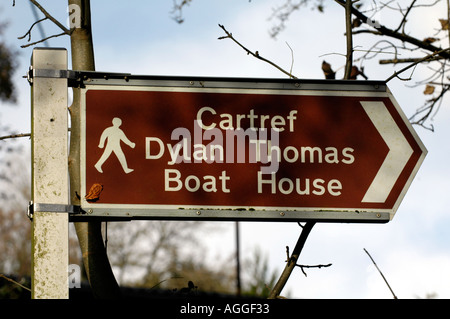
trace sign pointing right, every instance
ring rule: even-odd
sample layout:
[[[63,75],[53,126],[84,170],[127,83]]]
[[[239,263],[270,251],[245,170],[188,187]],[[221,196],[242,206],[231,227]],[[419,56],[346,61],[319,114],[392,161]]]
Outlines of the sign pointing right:
[[[413,150],[398,126],[393,119],[383,102],[375,102],[363,101],[361,104],[372,122],[389,148],[389,152],[372,182],[363,199],[362,202],[384,203],[385,202],[393,187],[412,154]]]
[[[353,222],[385,222],[392,219],[427,153],[426,149],[384,82],[376,81],[336,81],[249,79],[139,77],[127,76],[127,81],[102,77],[90,79],[83,88],[82,167],[83,197],[94,184],[102,184],[102,193],[96,201],[82,199],[82,209],[97,217],[214,219],[221,220],[313,220]]]

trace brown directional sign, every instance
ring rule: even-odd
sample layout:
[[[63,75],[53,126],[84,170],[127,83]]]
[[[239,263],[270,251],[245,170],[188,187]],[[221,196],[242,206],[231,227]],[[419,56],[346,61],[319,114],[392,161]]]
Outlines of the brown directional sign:
[[[381,83],[315,82],[311,83],[208,80],[190,81],[180,79],[168,81],[129,81],[123,86],[120,81],[111,86],[107,80],[85,86],[84,90],[82,158],[83,198],[82,206],[88,215],[108,217],[157,218],[259,219],[313,219],[328,221],[388,221],[393,217],[404,195],[426,154],[426,150],[385,85]],[[92,199],[91,188],[102,191]]]

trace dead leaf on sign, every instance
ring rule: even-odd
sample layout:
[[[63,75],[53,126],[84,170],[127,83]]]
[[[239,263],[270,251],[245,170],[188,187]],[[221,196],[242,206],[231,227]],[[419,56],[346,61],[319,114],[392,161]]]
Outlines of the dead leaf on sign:
[[[91,187],[88,193],[85,197],[85,199],[89,202],[95,202],[99,200],[100,193],[101,193],[103,189],[103,185],[102,185],[98,183],[94,183]]]

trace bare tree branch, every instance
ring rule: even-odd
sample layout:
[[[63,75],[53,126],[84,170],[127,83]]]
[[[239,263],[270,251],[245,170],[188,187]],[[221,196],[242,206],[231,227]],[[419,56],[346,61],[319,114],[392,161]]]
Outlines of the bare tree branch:
[[[425,61],[422,61],[422,58],[409,58],[397,59],[399,58],[391,59],[383,59],[379,60],[379,64],[392,64],[411,63],[415,63],[430,62],[440,60],[444,58],[440,57],[434,57],[436,58],[431,58]]]
[[[300,254],[311,231],[315,224],[315,222],[306,222],[305,226],[300,226],[303,228],[295,247],[291,255],[288,259],[285,267],[280,277],[270,293],[268,298],[273,299],[277,298],[280,294],[291,274],[296,265],[299,258]]]
[[[432,124],[428,126],[425,125],[426,120],[430,118],[431,115],[438,105],[438,109],[443,100],[444,95],[450,90],[450,85],[445,85],[442,90],[438,96],[427,101],[423,107],[417,110],[415,114],[409,119],[413,125],[414,124],[419,125],[429,130],[434,131],[434,127]],[[417,117],[422,114],[423,114],[417,121],[413,119]]]
[[[49,18],[45,17],[33,23],[29,29],[23,36],[17,38],[20,39],[24,39],[28,34],[28,41],[32,40],[31,39],[31,32],[34,26],[43,21],[47,20]]]
[[[14,138],[25,137],[29,137],[32,135],[29,133],[22,133],[20,134],[15,134],[4,136],[0,136],[0,140],[12,139]]]
[[[397,297],[394,293],[392,289],[386,279],[383,274],[380,270],[372,257],[366,249],[364,247],[364,250],[367,254],[375,266],[385,282],[386,283],[394,298],[395,299],[397,299]]]
[[[306,278],[307,275],[305,271],[304,272],[304,268],[320,268],[329,267],[333,264],[329,263],[331,264],[322,265],[324,264],[314,265],[307,265],[295,264],[295,266],[300,267],[302,271]],[[286,262],[289,263],[292,261],[289,252],[289,246],[286,246],[286,251],[287,257]],[[302,228],[304,227],[300,225]]]
[[[409,14],[413,8],[415,3],[418,0],[413,0],[411,4],[409,5],[405,14],[403,14],[403,16],[402,20],[399,25],[395,31],[396,32],[403,28],[404,30],[405,25],[407,20],[408,13]],[[403,29],[403,33],[404,33],[404,31]]]
[[[21,48],[24,48],[35,45],[36,44],[44,42],[49,39],[59,37],[65,35],[67,35],[67,33],[63,32],[62,33],[50,36],[40,40],[24,45],[21,45]]]
[[[391,37],[399,40],[405,42],[412,44],[420,48],[433,52],[442,51],[440,54],[443,58],[450,59],[450,53],[445,50],[443,52],[442,48],[437,47],[434,45],[425,41],[420,40],[406,34],[397,32],[382,25],[377,25],[376,31],[372,30],[364,30],[354,31],[353,34],[360,33],[369,33],[377,35],[383,35]],[[352,12],[361,22],[366,23],[370,22],[372,20],[353,6],[352,8]],[[336,0],[334,1],[345,7],[347,1],[341,0]]]
[[[450,48],[446,48],[448,49],[444,49],[437,51],[418,60],[404,68],[396,72],[388,78],[387,77],[386,82],[388,82],[399,75],[400,74],[409,69],[416,66],[418,64],[430,60],[428,59],[433,59],[437,56],[442,56],[443,52],[444,53],[450,52]]]
[[[58,27],[63,31],[62,33],[53,35],[31,43],[24,45],[21,46],[21,48],[25,48],[31,46],[44,42],[49,39],[62,36],[63,35],[71,35],[72,31],[68,29],[50,14],[35,0],[30,0],[31,3],[36,7],[43,13],[45,17],[33,23],[26,33],[22,36],[17,38],[20,39],[24,39],[28,34],[28,43],[31,39],[31,33],[33,28],[40,23],[48,19],[49,20],[51,21]],[[14,7],[15,3],[13,3]]]
[[[258,51],[253,52],[248,49],[233,37],[232,33],[228,32],[224,26],[219,24],[219,27],[223,29],[223,30],[226,34],[226,36],[220,37],[217,39],[221,40],[226,39],[228,38],[232,40],[237,44],[243,49],[245,50],[248,55],[252,55],[252,56],[269,64],[273,66],[291,78],[297,79],[296,78],[298,77],[296,77],[273,62],[261,56]]]
[[[66,34],[70,34],[70,30],[69,30],[51,15],[35,0],[30,0],[44,15],[46,17],[49,19],[56,25]]]
[[[12,283],[15,284],[24,289],[31,292],[31,289],[10,278],[9,278],[6,276],[2,274],[0,274],[0,278],[3,278]]]
[[[288,43],[287,41],[286,43],[289,48],[291,52],[291,65],[289,73],[292,75],[292,73],[294,62],[294,53],[291,47]]]
[[[301,265],[297,264],[294,266],[300,267],[302,271],[302,272],[305,276],[306,277],[307,275],[305,271],[304,272],[304,268],[324,268],[332,266],[332,265],[330,262],[329,264],[323,265],[324,264],[314,265]]]
[[[415,113],[410,119],[411,123],[421,126],[434,132],[434,127],[430,124],[426,124],[439,109],[449,88],[444,82],[450,79],[447,75],[450,70],[448,67],[448,61],[450,58],[450,50],[441,48],[434,44],[440,40],[442,44],[446,37],[450,38],[450,29],[447,25],[450,18],[450,0],[446,1],[448,19],[438,19],[442,26],[437,32],[424,39],[420,39],[407,34],[406,25],[414,9],[422,7],[432,7],[441,1],[437,0],[430,3],[421,4],[416,0],[411,0],[407,6],[401,7],[398,1],[389,1],[381,4],[382,6],[369,11],[379,12],[383,9],[393,10],[399,12],[401,16],[400,22],[395,29],[390,29],[378,23],[374,26],[373,21],[369,20],[366,14],[355,9],[352,11],[360,23],[354,25],[354,27],[359,27],[361,23],[366,23],[372,28],[360,30],[354,30],[352,34],[368,33],[400,40],[402,44],[395,44],[385,40],[376,43],[369,51],[373,53],[363,55],[359,60],[363,61],[376,56],[380,53],[384,53],[385,48],[381,48],[377,53],[378,45],[383,42],[388,43],[390,48],[394,50],[394,57],[391,59],[380,59],[379,64],[393,64],[408,63],[408,65],[390,76],[386,81],[397,78],[403,81],[410,81],[414,73],[417,66],[425,64],[430,64],[426,67],[433,72],[427,78],[415,83],[414,87],[421,85],[425,85],[424,95],[430,95],[437,91],[430,83],[438,83],[440,78],[440,83],[436,85],[441,87],[440,93],[425,102],[423,106],[417,109]],[[431,53],[423,57],[417,57],[399,58],[403,50],[404,51],[414,52],[423,49]],[[400,74],[408,70],[412,70],[411,74],[404,78],[400,78]],[[343,6],[346,4],[345,0],[334,0]],[[440,67],[436,68],[437,63]],[[395,2],[397,6],[392,5]],[[440,38],[436,36],[441,34]]]

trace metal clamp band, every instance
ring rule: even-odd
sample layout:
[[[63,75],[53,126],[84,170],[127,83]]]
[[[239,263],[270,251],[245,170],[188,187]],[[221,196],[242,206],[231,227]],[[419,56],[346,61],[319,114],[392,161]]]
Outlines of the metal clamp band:
[[[73,80],[77,78],[77,72],[72,70],[65,70],[45,69],[33,69],[31,66],[29,70],[27,73],[27,78],[31,85],[33,78],[54,78],[71,79]]]
[[[39,212],[60,213],[76,214],[82,212],[81,206],[72,205],[58,204],[38,203],[34,203],[30,200],[27,212],[27,216],[32,220],[34,212]]]

